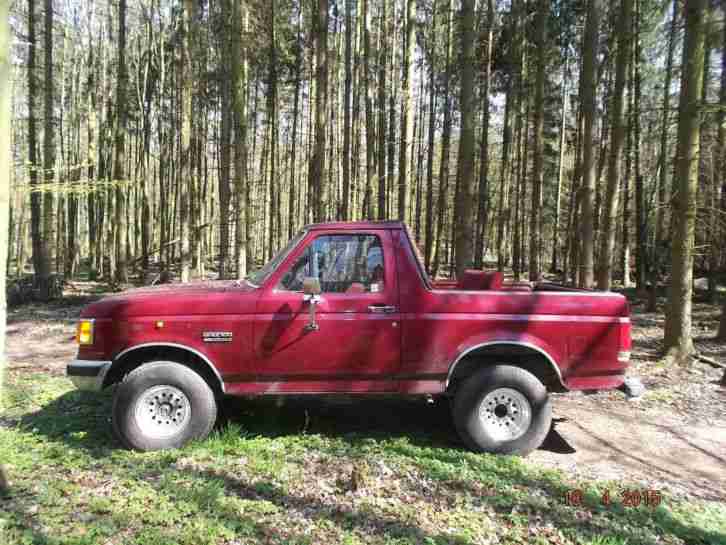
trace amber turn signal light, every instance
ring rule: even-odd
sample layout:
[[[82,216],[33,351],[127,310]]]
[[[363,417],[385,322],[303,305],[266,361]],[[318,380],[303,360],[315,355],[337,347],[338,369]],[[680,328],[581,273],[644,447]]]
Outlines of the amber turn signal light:
[[[89,345],[93,344],[94,336],[94,324],[93,320],[81,320],[78,324],[77,329],[76,340],[79,345]]]

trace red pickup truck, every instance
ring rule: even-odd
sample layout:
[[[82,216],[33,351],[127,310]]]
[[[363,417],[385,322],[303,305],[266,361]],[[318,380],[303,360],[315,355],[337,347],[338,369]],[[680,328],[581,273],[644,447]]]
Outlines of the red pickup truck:
[[[400,222],[320,223],[303,228],[267,265],[242,281],[223,281],[136,289],[89,304],[82,312],[77,337],[79,345],[78,358],[67,366],[67,373],[78,388],[97,390],[116,384],[111,420],[116,434],[126,447],[144,450],[177,447],[208,434],[215,423],[218,401],[224,396],[304,394],[388,394],[450,397],[455,427],[466,445],[478,451],[525,454],[538,447],[549,431],[552,416],[548,391],[612,389],[623,384],[631,349],[629,307],[625,298],[619,294],[579,290],[551,284],[505,284],[501,272],[467,271],[460,280],[439,282],[430,279],[408,229]]]

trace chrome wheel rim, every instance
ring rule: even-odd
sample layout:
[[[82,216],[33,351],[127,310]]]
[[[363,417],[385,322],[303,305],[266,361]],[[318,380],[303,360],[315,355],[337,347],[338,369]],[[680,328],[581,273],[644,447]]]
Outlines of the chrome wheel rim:
[[[148,389],[137,400],[135,410],[135,418],[138,426],[144,435],[156,439],[169,437],[174,435],[186,427],[191,415],[191,408],[189,400],[182,390],[170,385],[159,385]]]
[[[526,433],[530,426],[532,418],[532,412],[530,403],[524,395],[518,391],[510,388],[498,388],[488,393],[481,402],[479,409],[479,418],[486,433],[496,441],[511,441],[517,439]]]

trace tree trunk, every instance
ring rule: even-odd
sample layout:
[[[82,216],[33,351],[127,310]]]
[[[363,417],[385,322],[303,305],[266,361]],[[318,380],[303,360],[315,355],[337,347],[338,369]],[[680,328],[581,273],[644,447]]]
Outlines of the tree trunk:
[[[503,272],[507,260],[506,247],[507,228],[510,204],[508,195],[510,182],[509,169],[511,141],[511,112],[513,99],[514,87],[510,77],[510,81],[506,84],[502,144],[502,157],[500,171],[497,229],[497,265],[498,271]]]
[[[386,192],[387,187],[386,170],[386,138],[387,134],[386,117],[386,95],[387,57],[388,53],[387,46],[388,41],[387,28],[387,0],[381,0],[379,31],[378,66],[378,94],[377,98],[378,114],[378,158],[377,162],[378,172],[378,191],[377,216],[379,220],[387,219],[386,209],[387,205]]]
[[[119,15],[118,32],[118,63],[116,99],[116,112],[115,145],[113,177],[116,197],[115,210],[115,226],[117,233],[115,239],[116,271],[115,282],[124,283],[128,282],[126,262],[127,234],[125,218],[126,212],[126,185],[124,168],[126,159],[125,151],[126,139],[126,115],[127,111],[126,98],[126,83],[127,79],[125,58],[126,50],[126,0],[119,0],[118,11]]]
[[[405,0],[406,4],[405,21],[405,40],[403,44],[403,64],[402,68],[403,78],[401,87],[403,94],[401,102],[401,128],[399,168],[398,191],[398,218],[402,221],[407,221],[407,194],[410,181],[407,170],[413,146],[412,136],[413,130],[413,58],[415,46],[416,0]]]
[[[365,110],[365,118],[366,138],[365,142],[366,156],[365,182],[362,215],[364,219],[373,219],[373,208],[372,195],[375,172],[375,119],[372,104],[370,74],[371,70],[370,65],[371,51],[369,21],[369,0],[362,0],[362,14],[364,58],[363,67],[363,91]]]
[[[461,9],[462,41],[461,67],[462,73],[460,101],[461,107],[461,131],[459,143],[458,164],[459,187],[456,203],[455,220],[457,224],[455,240],[456,272],[457,278],[461,278],[466,268],[472,265],[474,254],[473,239],[475,232],[472,228],[474,221],[473,207],[474,201],[474,156],[475,122],[474,65],[475,61],[474,48],[474,0],[463,0]]]
[[[645,288],[647,269],[647,231],[645,205],[644,182],[641,170],[641,94],[642,86],[641,75],[642,49],[640,35],[641,31],[642,11],[641,0],[636,0],[636,9],[634,27],[635,44],[634,49],[634,97],[633,101],[634,147],[635,196],[636,202],[635,206],[636,218],[636,288],[640,294]]]
[[[549,10],[547,0],[538,0],[538,7],[536,29],[537,68],[535,88],[534,141],[534,155],[532,195],[530,217],[530,244],[529,277],[531,281],[538,281],[541,276],[542,235],[541,231],[543,178],[544,146],[544,93],[546,62],[546,23]]]
[[[659,159],[659,171],[655,227],[656,231],[650,280],[650,289],[647,307],[647,312],[655,312],[657,307],[657,286],[660,276],[660,271],[663,261],[661,257],[667,248],[665,233],[667,196],[667,175],[668,129],[670,117],[670,91],[674,59],[678,16],[678,0],[673,0],[672,13],[665,73],[661,119]]]
[[[448,188],[451,130],[452,120],[451,112],[450,87],[451,59],[453,47],[453,39],[452,35],[453,27],[452,21],[453,15],[453,0],[448,0],[445,14],[447,19],[446,33],[446,66],[444,76],[444,119],[442,139],[442,146],[439,176],[439,189],[437,206],[438,210],[434,258],[432,274],[436,278],[442,258],[442,238],[444,225]]]
[[[55,130],[53,121],[54,117],[54,92],[55,88],[53,72],[53,0],[45,0],[44,29],[44,47],[45,51],[44,80],[44,120],[43,143],[43,164],[45,189],[43,193],[43,239],[46,250],[49,276],[40,278],[39,291],[41,300],[48,300],[54,295],[50,280],[50,275],[53,271],[55,260],[54,202],[54,192],[52,188],[55,178]]]
[[[721,108],[717,116],[718,122],[718,128],[716,152],[717,156],[714,160],[719,167],[715,170],[718,174],[718,179],[715,183],[720,184],[721,188],[721,195],[722,203],[726,193],[726,25],[724,25],[723,34],[723,41],[721,62],[720,103]],[[726,341],[726,303],[725,301],[720,321],[717,338],[721,341]],[[723,233],[723,228],[716,230],[719,234]]]
[[[312,198],[313,219],[317,222],[323,221],[327,216],[326,210],[327,198],[325,162],[328,100],[328,55],[327,51],[328,27],[328,0],[318,0],[313,15],[313,29],[315,60],[315,130],[313,153],[309,168],[309,181]]]
[[[268,258],[271,258],[275,250],[275,231],[280,228],[279,215],[279,203],[277,203],[280,188],[277,179],[277,144],[278,140],[277,117],[277,60],[275,30],[275,12],[276,0],[270,0],[269,4],[270,10],[270,45],[267,117],[267,125],[269,132],[269,142],[270,164],[268,220],[269,221],[268,244]]]
[[[344,103],[343,107],[344,111],[344,120],[343,153],[342,157],[343,167],[343,176],[342,219],[345,221],[349,219],[350,193],[351,138],[351,101],[352,79],[352,27],[353,23],[352,16],[353,0],[345,0],[345,74]]]
[[[181,241],[181,282],[189,282],[192,264],[191,243],[191,211],[195,184],[194,180],[195,176],[192,161],[192,136],[193,90],[193,75],[192,64],[195,47],[195,32],[197,3],[193,0],[184,0],[184,7],[182,17],[183,35],[185,40],[179,55],[180,60],[179,73],[181,80],[180,90],[181,94],[181,128],[180,173],[183,186],[180,192],[179,213],[179,237]]]
[[[478,269],[483,267],[483,260],[486,247],[484,238],[488,237],[487,228],[489,213],[489,137],[490,111],[490,100],[489,96],[493,47],[494,5],[494,0],[487,0],[487,14],[485,26],[484,63],[482,74],[481,104],[482,108],[482,123],[479,155],[480,157],[477,219],[477,226],[475,239],[474,264]]]
[[[627,76],[628,61],[630,54],[630,42],[632,11],[632,0],[621,0],[617,26],[617,51],[615,85],[612,103],[611,120],[611,130],[612,134],[608,165],[608,176],[603,217],[598,288],[602,290],[609,290],[611,286],[613,258],[615,249],[616,221],[618,206],[618,189],[622,173],[622,159],[625,131],[624,114],[624,99]]]
[[[426,206],[424,258],[426,270],[430,270],[434,240],[434,206],[433,169],[435,146],[435,128],[437,115],[436,108],[437,95],[435,57],[436,51],[436,28],[437,2],[434,0],[432,8],[432,16],[430,28],[431,35],[430,42],[431,46],[428,53],[429,69],[429,115],[426,184]]]
[[[633,63],[628,62],[628,72],[626,118],[627,122],[625,152],[625,167],[621,182],[622,190],[622,220],[621,227],[622,231],[621,252],[622,286],[626,289],[631,288],[630,251],[631,203],[631,185],[633,146],[634,118],[633,119],[634,107],[633,96],[634,86]],[[632,61],[632,47],[628,58]]]
[[[12,163],[11,146],[10,138],[12,126],[11,122],[12,116],[11,105],[12,85],[10,47],[11,39],[9,20],[9,2],[1,2],[0,7],[0,165],[5,165],[0,171],[0,225],[7,226],[8,222],[11,180],[9,167]],[[0,407],[2,407],[2,393],[4,374],[4,370],[6,363],[5,349],[6,333],[6,282],[8,247],[8,230],[3,227],[0,231]],[[9,484],[3,466],[0,464],[0,496],[8,492]],[[32,12],[34,8],[32,0],[29,6]],[[33,41],[31,47],[35,46]]]
[[[300,104],[301,82],[301,76],[303,60],[302,27],[302,6],[300,6],[298,14],[297,33],[297,53],[295,73],[295,85],[294,96],[293,121],[291,143],[290,177],[289,188],[288,215],[288,238],[292,238],[294,234],[296,226],[296,207],[298,199],[296,197],[296,156],[298,141],[298,124]]]
[[[35,0],[28,0],[28,52],[27,65],[28,113],[27,133],[28,143],[28,173],[31,192],[30,198],[31,206],[31,230],[33,262],[36,287],[46,286],[49,281],[50,267],[47,242],[44,243],[42,219],[42,204],[43,192],[37,191],[39,166],[37,154],[36,115],[37,87],[36,72],[36,60],[37,44],[35,26],[35,19],[36,15]]]
[[[700,114],[703,79],[706,0],[692,0],[685,4],[685,33],[682,64],[681,91],[679,106],[678,149],[676,176],[674,187],[674,223],[671,260],[671,279],[664,337],[667,363],[685,363],[694,350],[691,334],[691,322],[694,233],[697,208],[696,196],[697,192],[700,149]]]
[[[220,56],[219,71],[223,78],[219,83],[221,118],[219,138],[219,174],[218,183],[219,205],[219,253],[218,276],[221,280],[227,277],[229,266],[229,224],[231,192],[230,184],[231,168],[231,145],[232,113],[230,94],[230,80],[231,74],[228,68],[228,58]],[[228,51],[233,41],[234,26],[230,24],[232,6],[229,0],[223,0],[220,7],[224,26],[220,38],[220,46],[223,51]]]
[[[247,50],[243,43],[248,27],[248,15],[247,6],[243,7],[239,1],[233,1],[232,68],[232,105],[234,112],[234,185],[235,193],[234,197],[235,207],[235,246],[236,274],[238,279],[242,279],[247,276],[248,262],[248,239],[251,234],[248,231],[248,199],[249,191],[247,175],[247,95],[248,59]]]

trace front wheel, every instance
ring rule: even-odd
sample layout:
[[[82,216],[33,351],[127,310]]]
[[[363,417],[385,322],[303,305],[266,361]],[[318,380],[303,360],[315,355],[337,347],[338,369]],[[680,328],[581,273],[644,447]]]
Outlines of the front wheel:
[[[201,376],[188,367],[174,362],[158,361],[145,364],[132,371],[117,388],[114,397],[112,413],[113,428],[116,435],[126,447],[142,451],[178,448],[195,439],[203,439],[209,434],[216,420],[217,407],[213,391]]]
[[[496,365],[482,370],[469,377],[456,393],[453,406],[453,417],[457,431],[465,443],[475,451],[525,456],[541,445],[549,431],[552,417],[551,404],[545,387],[533,374],[521,368],[504,365]]]

